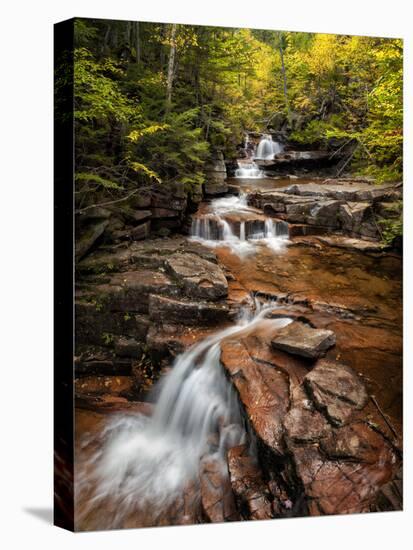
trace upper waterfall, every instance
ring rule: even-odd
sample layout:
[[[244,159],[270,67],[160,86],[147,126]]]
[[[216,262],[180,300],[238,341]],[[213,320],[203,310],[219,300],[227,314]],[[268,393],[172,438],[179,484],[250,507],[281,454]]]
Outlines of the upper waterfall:
[[[282,145],[278,142],[274,141],[270,134],[263,134],[263,135],[257,147],[255,155],[255,159],[266,160],[272,160],[275,155],[280,153],[283,149]]]

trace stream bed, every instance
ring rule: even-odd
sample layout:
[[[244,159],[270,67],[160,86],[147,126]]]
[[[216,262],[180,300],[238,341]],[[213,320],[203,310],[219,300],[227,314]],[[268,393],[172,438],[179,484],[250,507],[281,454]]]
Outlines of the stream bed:
[[[140,399],[110,398],[106,408],[81,407],[77,413],[77,524],[80,529],[99,529],[358,512],[376,509],[379,489],[397,478],[401,456],[402,394],[402,359],[401,258],[397,254],[378,251],[368,253],[329,245],[314,236],[291,237],[287,221],[272,218],[248,203],[248,193],[269,188],[268,178],[245,182],[239,179],[240,193],[201,204],[192,219],[191,237],[140,244],[121,252],[136,268],[126,267],[98,287],[111,295],[121,285],[128,293],[112,311],[131,309],[131,291],[136,287],[139,296],[147,295],[144,316],[149,310],[147,345],[167,367],[143,404]],[[317,361],[283,351],[274,344],[279,333],[290,325],[299,325],[303,330],[334,335],[334,342]],[[318,371],[323,377],[316,387],[325,387],[321,397],[316,394],[309,374]],[[286,181],[271,180],[274,188],[285,187]],[[151,265],[153,272],[143,271],[141,266]]]

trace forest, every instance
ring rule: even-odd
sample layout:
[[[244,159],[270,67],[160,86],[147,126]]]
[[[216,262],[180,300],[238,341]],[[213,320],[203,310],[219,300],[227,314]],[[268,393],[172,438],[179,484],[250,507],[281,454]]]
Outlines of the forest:
[[[179,181],[195,194],[205,180],[204,166],[215,149],[222,151],[226,159],[234,159],[246,132],[283,132],[291,142],[310,148],[346,151],[345,168],[353,174],[373,176],[377,182],[402,180],[402,130],[403,46],[401,40],[353,36],[168,24],[76,19],[75,24],[75,75],[76,188],[78,208],[105,201],[106,197],[121,198],[137,187],[143,188],[154,183]],[[402,232],[402,223],[400,217],[386,226],[388,239]]]

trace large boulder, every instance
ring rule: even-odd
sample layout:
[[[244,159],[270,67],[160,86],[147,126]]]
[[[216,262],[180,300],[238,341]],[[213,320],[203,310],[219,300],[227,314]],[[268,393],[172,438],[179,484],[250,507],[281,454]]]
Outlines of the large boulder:
[[[236,389],[251,426],[265,452],[273,456],[282,456],[285,450],[282,421],[289,407],[289,384],[285,375],[270,364],[252,358],[243,341],[235,340],[224,341],[221,345],[221,361],[225,370]]]
[[[315,359],[324,354],[331,347],[335,344],[335,336],[332,331],[323,329],[315,329],[310,326],[300,322],[293,322],[280,330],[272,340],[272,345],[275,349],[279,349],[292,354],[311,359]]]

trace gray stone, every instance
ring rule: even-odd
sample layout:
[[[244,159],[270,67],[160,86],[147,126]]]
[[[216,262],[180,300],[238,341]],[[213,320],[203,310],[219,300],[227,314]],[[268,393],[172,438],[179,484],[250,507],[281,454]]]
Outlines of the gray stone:
[[[272,344],[273,348],[282,350],[291,354],[301,356],[306,358],[315,359],[321,356],[331,347],[335,344],[335,336],[333,332],[329,330],[313,328],[303,323],[297,322],[293,322],[280,330],[272,340]]]

